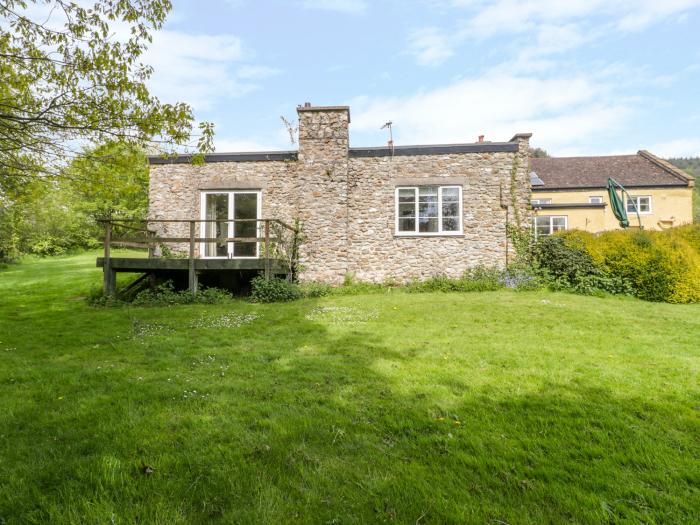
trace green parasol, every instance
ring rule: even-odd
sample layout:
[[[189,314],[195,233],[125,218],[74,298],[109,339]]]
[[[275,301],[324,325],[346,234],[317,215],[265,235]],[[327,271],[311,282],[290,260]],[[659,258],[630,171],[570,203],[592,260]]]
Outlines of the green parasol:
[[[642,229],[641,220],[636,202],[630,198],[629,194],[623,186],[614,179],[608,178],[607,188],[612,210],[615,216],[618,220],[621,227],[625,228],[629,227],[629,221],[623,196],[627,198],[628,202],[631,202],[634,207],[639,223],[639,228]],[[621,191],[619,196],[617,192],[618,188]]]

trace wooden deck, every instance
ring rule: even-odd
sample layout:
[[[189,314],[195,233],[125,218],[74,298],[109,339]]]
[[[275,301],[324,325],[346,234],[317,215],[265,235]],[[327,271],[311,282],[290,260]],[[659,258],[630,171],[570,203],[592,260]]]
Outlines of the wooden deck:
[[[96,265],[103,268],[105,295],[116,295],[116,273],[121,272],[142,273],[150,276],[181,271],[188,273],[188,286],[193,296],[197,295],[198,275],[209,272],[250,271],[261,271],[268,280],[274,275],[286,274],[294,278],[297,257],[299,229],[276,219],[186,220],[178,219],[168,219],[126,220],[111,219],[101,221],[105,224],[104,257],[97,258]],[[236,242],[248,244],[257,243],[256,252],[264,257],[248,258],[201,258],[197,256],[197,247],[201,243],[215,243],[219,246],[226,242],[231,248]],[[197,224],[224,223],[229,228],[232,224],[255,223],[256,237],[229,237],[225,235],[217,237],[201,237],[197,235]],[[153,223],[186,223],[189,227],[189,237],[162,237],[148,227]],[[156,257],[155,248],[169,243],[189,245],[187,257]],[[117,246],[148,249],[148,257],[111,257],[111,248]],[[286,244],[283,237],[285,231],[292,235]],[[289,256],[289,260],[283,258]]]
[[[282,260],[257,258],[255,259],[193,259],[194,271],[255,270],[265,271],[268,267],[274,274],[288,274],[288,268]],[[129,258],[111,257],[108,264],[113,271],[124,272],[145,273],[154,271],[175,270],[190,271],[190,259],[158,258]],[[96,263],[96,267],[104,267],[105,258],[99,257]]]

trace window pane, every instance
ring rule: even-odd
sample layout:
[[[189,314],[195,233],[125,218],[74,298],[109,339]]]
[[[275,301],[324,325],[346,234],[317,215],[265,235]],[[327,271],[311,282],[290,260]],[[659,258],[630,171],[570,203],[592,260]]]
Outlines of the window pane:
[[[635,206],[636,204],[636,198],[628,198],[627,201],[627,211],[629,212],[633,212],[633,214],[636,210]]]
[[[406,203],[415,202],[415,189],[412,188],[408,189],[399,189],[399,202]]]
[[[589,198],[589,202],[593,204],[600,204],[603,202],[603,198],[602,197],[594,196]]]
[[[419,231],[425,233],[431,233],[438,232],[438,218],[423,218],[421,217],[419,221]]]
[[[419,202],[419,216],[422,220],[422,218],[429,218],[438,217],[438,206],[437,202],[431,203],[427,203]]]
[[[649,212],[650,210],[650,198],[648,197],[640,197],[638,200],[639,211],[642,212]]]
[[[565,230],[566,228],[566,219],[563,217],[552,217],[551,222],[552,220],[552,231],[558,231]]]
[[[419,187],[419,203],[438,203],[438,187]]]
[[[398,223],[398,227],[400,232],[415,232],[415,228],[416,222],[414,218],[408,219],[399,219]]]
[[[415,217],[415,204],[413,203],[407,204],[401,203],[399,204],[398,215],[400,217]]]
[[[457,202],[459,199],[459,188],[442,188],[442,196],[443,202]]]
[[[228,220],[228,204],[229,198],[228,194],[205,194],[205,218],[208,220]],[[228,223],[224,222],[207,222],[205,225],[205,236],[208,238],[215,238],[228,237]],[[205,244],[205,256],[210,257],[228,257],[227,242],[210,242]]]
[[[457,217],[443,217],[442,224],[442,230],[446,232],[450,232],[459,231],[459,221]]]
[[[443,203],[442,208],[442,213],[443,217],[457,217],[459,214],[459,204],[457,201],[452,203]]]
[[[257,194],[249,193],[234,194],[234,219],[245,221],[234,223],[234,237],[252,238],[257,236],[257,222],[249,219],[257,219]],[[234,256],[247,257],[254,257],[256,254],[256,242],[234,242]]]
[[[536,231],[538,236],[547,235],[551,234],[550,227],[550,217],[546,216],[540,217],[535,217],[535,225]]]

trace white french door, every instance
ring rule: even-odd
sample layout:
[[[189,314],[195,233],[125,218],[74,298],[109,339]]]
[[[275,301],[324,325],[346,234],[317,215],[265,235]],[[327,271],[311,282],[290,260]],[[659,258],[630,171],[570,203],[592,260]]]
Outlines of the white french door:
[[[259,238],[260,224],[257,220],[261,219],[261,191],[248,191],[207,191],[201,193],[201,216],[202,220],[221,222],[202,222],[200,228],[201,236],[205,238],[224,238],[228,237],[243,238]],[[206,258],[259,258],[259,242],[234,242],[218,241],[216,242],[201,242],[200,247],[200,255]]]

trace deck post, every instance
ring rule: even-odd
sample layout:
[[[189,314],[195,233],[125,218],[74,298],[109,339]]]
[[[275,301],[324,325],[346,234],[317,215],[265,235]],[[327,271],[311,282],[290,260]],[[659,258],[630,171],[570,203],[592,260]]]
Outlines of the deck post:
[[[197,291],[197,277],[195,269],[195,235],[196,225],[195,221],[190,221],[190,232],[189,255],[189,262],[188,266],[189,270],[189,288],[193,299],[197,298],[196,297]]]
[[[270,258],[270,224],[269,220],[265,220],[265,227],[264,231],[265,241],[265,279],[269,281],[271,277]]]
[[[116,276],[111,266],[110,254],[112,231],[112,224],[110,220],[106,220],[105,225],[104,252],[103,267],[103,294],[106,296],[114,295],[116,291]]]

